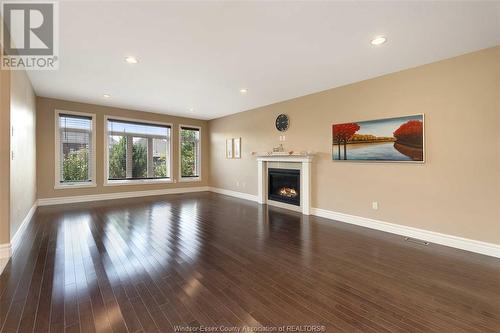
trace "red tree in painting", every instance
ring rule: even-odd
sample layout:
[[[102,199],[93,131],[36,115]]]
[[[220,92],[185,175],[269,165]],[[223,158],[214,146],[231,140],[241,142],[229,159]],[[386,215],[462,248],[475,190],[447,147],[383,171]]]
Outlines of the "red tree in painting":
[[[423,123],[418,120],[410,120],[399,127],[393,134],[396,139],[396,142],[402,144],[421,148],[423,145]]]
[[[333,142],[334,144],[338,144],[338,159],[341,160],[340,151],[342,142],[344,145],[344,160],[348,159],[346,155],[347,151],[347,142],[360,128],[359,124],[353,123],[347,123],[343,124],[337,124],[332,126],[332,130]]]

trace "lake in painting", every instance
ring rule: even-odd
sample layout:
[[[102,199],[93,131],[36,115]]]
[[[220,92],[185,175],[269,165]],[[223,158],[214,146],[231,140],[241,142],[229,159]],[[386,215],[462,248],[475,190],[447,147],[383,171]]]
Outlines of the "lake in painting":
[[[350,123],[336,124],[332,125],[332,156],[333,160],[369,161],[394,161],[423,162],[424,152],[424,119],[423,115],[409,116]]]

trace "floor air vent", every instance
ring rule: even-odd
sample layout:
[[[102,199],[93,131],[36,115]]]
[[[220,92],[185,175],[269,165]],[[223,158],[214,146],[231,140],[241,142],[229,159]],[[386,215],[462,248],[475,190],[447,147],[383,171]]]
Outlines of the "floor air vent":
[[[429,245],[429,242],[428,242],[421,240],[413,238],[407,237],[404,238],[404,240],[410,242],[415,243],[421,245],[425,245],[425,246]]]

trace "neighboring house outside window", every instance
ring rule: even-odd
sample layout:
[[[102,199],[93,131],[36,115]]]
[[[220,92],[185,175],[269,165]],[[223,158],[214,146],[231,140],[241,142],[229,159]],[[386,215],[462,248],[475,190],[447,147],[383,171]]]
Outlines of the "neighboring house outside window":
[[[195,181],[201,179],[201,145],[200,138],[201,131],[200,127],[180,125],[179,128],[180,158],[180,181]]]
[[[56,110],[55,117],[56,137],[55,188],[78,187],[95,186],[95,115],[76,112]]]
[[[107,170],[106,185],[110,185],[131,184],[141,182],[171,182],[171,124],[131,120],[122,118],[106,117],[106,140],[107,144],[106,151],[107,152],[106,159]]]

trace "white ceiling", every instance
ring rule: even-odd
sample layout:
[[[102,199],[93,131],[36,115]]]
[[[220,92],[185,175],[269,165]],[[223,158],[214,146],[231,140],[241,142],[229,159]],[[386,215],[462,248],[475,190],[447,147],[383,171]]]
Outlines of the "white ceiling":
[[[142,1],[86,2],[60,2],[60,69],[56,71],[33,71],[29,73],[37,95],[205,119],[211,119],[354,82],[500,44],[500,2],[146,2]],[[378,47],[370,46],[370,39],[379,34],[387,35],[388,43]],[[135,55],[141,62],[136,65],[125,64],[124,56]],[[240,87],[249,89],[246,95],[239,94]],[[104,93],[111,94],[111,99],[102,98]]]

